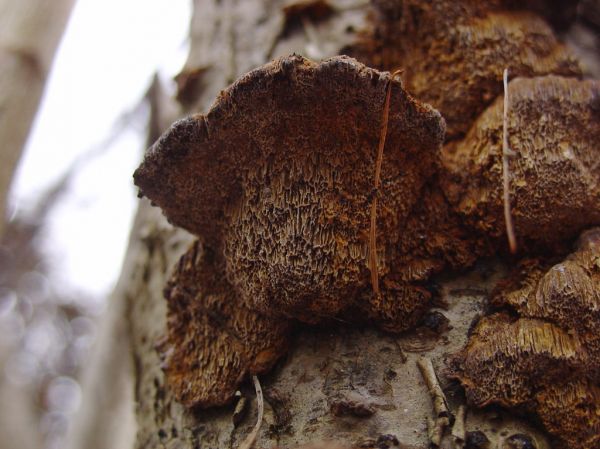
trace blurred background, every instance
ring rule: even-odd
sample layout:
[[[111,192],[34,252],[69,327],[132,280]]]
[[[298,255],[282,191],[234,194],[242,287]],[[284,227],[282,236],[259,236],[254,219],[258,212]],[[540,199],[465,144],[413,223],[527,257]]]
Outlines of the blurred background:
[[[10,136],[23,124],[24,147],[7,196],[5,222],[0,244],[0,448],[61,448],[70,423],[81,404],[80,370],[97,332],[97,318],[102,313],[119,274],[137,201],[131,177],[146,144],[149,103],[147,93],[156,75],[167,89],[175,89],[173,79],[185,61],[192,0],[66,0],[0,0],[0,71],[0,129]],[[20,146],[8,137],[0,151],[3,176],[10,170],[10,145]],[[33,121],[30,130],[26,124],[28,110]],[[22,83],[31,72],[34,81]],[[41,102],[35,100],[39,84]]]

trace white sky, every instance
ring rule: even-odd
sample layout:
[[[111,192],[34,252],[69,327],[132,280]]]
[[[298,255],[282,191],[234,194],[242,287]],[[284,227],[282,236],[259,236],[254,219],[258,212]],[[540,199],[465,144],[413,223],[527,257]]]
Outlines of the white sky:
[[[106,140],[119,117],[136,106],[147,88],[153,74],[158,70],[168,78],[177,73],[187,54],[187,36],[191,11],[191,0],[78,0],[57,55],[42,104],[14,183],[11,199],[17,213],[26,209],[30,201],[60,177],[79,155]],[[126,129],[108,150],[78,173],[70,192],[51,215],[48,232],[42,245],[52,257],[56,281],[100,297],[110,291],[119,273],[132,219],[137,203],[131,177],[143,150],[145,134],[143,129]]]

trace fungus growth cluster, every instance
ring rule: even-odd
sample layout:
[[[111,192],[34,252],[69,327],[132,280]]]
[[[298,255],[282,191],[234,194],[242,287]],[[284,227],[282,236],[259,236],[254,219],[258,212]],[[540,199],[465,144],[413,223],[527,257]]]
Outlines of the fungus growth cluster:
[[[494,306],[501,310],[484,318],[476,325],[465,348],[453,357],[449,363],[451,376],[460,380],[466,388],[468,400],[476,406],[483,406],[494,403],[535,414],[549,432],[555,435],[570,448],[596,448],[600,443],[600,291],[600,228],[595,228],[582,234],[574,252],[563,261],[550,267],[540,259],[524,260],[511,276],[499,283],[491,299]]]
[[[413,328],[431,306],[432,295],[427,286],[433,275],[447,269],[463,271],[482,257],[505,253],[502,146],[504,113],[508,119],[511,212],[521,253],[538,258],[523,261],[519,272],[500,283],[491,301],[496,311],[478,323],[463,350],[450,359],[450,373],[464,384],[469,401],[478,406],[494,403],[535,413],[547,430],[570,448],[598,447],[600,431],[600,293],[600,259],[598,230],[583,234],[575,252],[557,266],[546,261],[565,254],[580,232],[600,224],[600,81],[582,81],[578,61],[557,40],[540,13],[552,13],[532,0],[518,11],[510,1],[377,1],[372,32],[348,52],[370,65],[384,70],[404,66],[403,83],[350,57],[339,56],[317,63],[295,55],[275,60],[247,74],[221,93],[207,115],[195,115],[175,123],[148,152],[134,177],[141,193],[161,208],[169,221],[200,238],[182,258],[165,290],[168,307],[168,332],[160,347],[167,379],[177,398],[187,406],[208,407],[228,403],[245,376],[267,371],[286,350],[293,323],[319,323],[340,317],[349,322],[367,322],[394,333]],[[380,187],[375,189],[374,174],[386,94],[391,91]],[[506,65],[517,78],[510,82],[510,110],[503,109],[501,75]],[[370,256],[371,210],[376,198],[377,257]],[[373,270],[379,279],[380,291],[372,290]]]
[[[451,374],[464,384],[469,401],[475,405],[498,404],[536,416],[560,447],[581,448],[600,447],[600,405],[598,369],[593,328],[600,326],[598,277],[597,230],[583,235],[575,253],[551,269],[557,258],[569,252],[573,240],[586,229],[600,224],[600,153],[600,81],[594,80],[581,81],[582,70],[578,60],[555,36],[552,27],[565,29],[573,18],[578,2],[512,1],[508,0],[470,1],[374,0],[372,28],[347,52],[371,66],[385,70],[406,67],[404,79],[408,91],[439,109],[448,124],[447,138],[440,155],[439,187],[453,221],[470,230],[470,254],[475,257],[506,252],[504,209],[511,213],[520,254],[538,257],[522,263],[522,270],[499,284],[496,294],[490,299],[496,313],[482,319],[473,332],[465,349],[451,360]],[[500,76],[506,67],[515,78],[509,83],[505,107]],[[503,189],[503,177],[508,178],[509,204]],[[445,233],[456,243],[465,234]],[[508,155],[503,152],[502,137],[508,137]],[[503,135],[503,114],[507,116],[507,135]]]
[[[298,56],[290,56],[251,71],[222,93],[207,115],[196,115],[176,123],[149,151],[134,178],[142,193],[162,208],[169,221],[199,236],[203,248],[193,248],[178,266],[166,292],[169,305],[168,335],[163,346],[166,370],[171,383],[188,386],[174,389],[179,399],[190,405],[211,406],[229,401],[244,373],[261,371],[244,366],[270,367],[286,346],[264,343],[272,350],[249,354],[247,345],[222,344],[220,334],[232,334],[227,321],[250,312],[261,323],[275,323],[266,341],[285,340],[285,328],[291,320],[314,324],[344,314],[349,320],[370,316],[385,329],[399,331],[412,327],[427,309],[432,294],[420,285],[424,277],[418,272],[396,272],[402,252],[398,251],[399,242],[406,241],[405,225],[436,168],[445,125],[438,111],[409,97],[397,80],[346,57],[335,57],[318,64]],[[388,84],[392,82],[387,148],[380,192],[373,191],[373,174],[383,104]],[[377,270],[382,279],[382,293],[374,296],[371,291],[368,258],[371,204],[375,194],[378,199],[377,230],[380,237]],[[212,263],[194,262],[199,250],[212,254]],[[202,335],[202,345],[193,342],[193,334]],[[247,336],[240,340],[251,342],[257,338]],[[207,283],[205,275],[220,281]],[[199,370],[202,364],[203,374],[187,374]]]

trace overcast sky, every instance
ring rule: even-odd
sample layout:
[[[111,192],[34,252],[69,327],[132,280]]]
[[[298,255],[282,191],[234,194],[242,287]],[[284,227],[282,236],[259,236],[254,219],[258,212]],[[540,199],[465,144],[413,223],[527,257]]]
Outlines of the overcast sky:
[[[78,0],[57,55],[44,98],[15,181],[11,198],[15,213],[23,213],[40,192],[52,185],[81,153],[92,150],[108,139],[120,117],[139,103],[154,73],[159,70],[164,79],[169,79],[181,68],[187,53],[187,36],[191,11],[191,0]],[[137,164],[143,150],[145,131],[134,127],[125,130],[109,149],[78,173],[67,196],[52,213],[43,246],[52,258],[56,280],[100,297],[109,291],[118,276],[133,214],[137,206],[131,175]]]

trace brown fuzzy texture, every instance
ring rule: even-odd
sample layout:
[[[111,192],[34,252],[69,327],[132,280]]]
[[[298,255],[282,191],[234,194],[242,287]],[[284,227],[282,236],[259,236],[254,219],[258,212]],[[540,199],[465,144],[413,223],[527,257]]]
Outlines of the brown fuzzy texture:
[[[177,122],[150,150],[134,177],[142,193],[159,205],[172,223],[195,233],[214,256],[215,263],[197,264],[197,272],[189,273],[185,257],[168,287],[169,317],[167,376],[178,398],[187,405],[214,406],[228,401],[245,374],[266,371],[284,351],[289,319],[313,323],[339,318],[353,322],[366,320],[390,332],[401,332],[415,326],[430,307],[431,294],[425,286],[433,274],[448,268],[463,269],[498,248],[504,227],[502,217],[501,145],[502,113],[495,104],[484,115],[482,133],[476,125],[463,144],[446,147],[443,154],[444,171],[440,172],[440,150],[444,137],[444,122],[436,110],[413,99],[390,75],[367,67],[348,57],[335,57],[318,64],[295,55],[269,63],[247,74],[221,94],[209,112]],[[511,145],[530,165],[512,167],[512,185],[520,188],[512,194],[517,235],[526,247],[542,246],[553,251],[587,225],[600,222],[596,157],[598,83],[550,77],[511,82]],[[494,327],[505,334],[505,353],[516,335],[524,335],[535,344],[538,338],[553,337],[575,351],[563,354],[544,347],[524,365],[523,372],[538,363],[551,365],[556,358],[565,369],[593,369],[560,323],[548,323],[535,317],[519,323],[501,322]],[[377,197],[377,255],[381,294],[372,293],[368,257],[371,207]],[[379,189],[374,190],[373,176],[382,124],[382,113],[387,87],[391,86],[390,113]],[[208,320],[222,312],[225,322],[233,315],[240,322],[259,320],[259,328],[247,330],[247,346],[238,346],[228,330]],[[197,356],[225,351],[233,357],[218,362],[206,357],[207,369],[198,366]],[[488,400],[502,402],[508,383],[501,383]],[[535,114],[547,109],[552,127]],[[190,382],[203,387],[197,394],[190,390]],[[564,191],[557,192],[553,183],[563,182]],[[478,207],[466,208],[476,200],[483,201]]]
[[[367,259],[371,204],[375,194],[378,199],[377,223],[379,274],[382,278],[395,269],[399,242],[408,239],[404,231],[405,223],[420,197],[424,184],[436,172],[440,147],[444,133],[444,123],[437,111],[412,99],[389,74],[370,69],[349,58],[336,57],[317,64],[297,55],[272,62],[246,75],[223,93],[206,116],[195,116],[176,123],[150,151],[134,178],[141,192],[162,208],[172,223],[190,230],[216,251],[225,254],[227,276],[235,288],[254,309],[311,322],[333,317],[355,303],[370,287]],[[389,123],[379,191],[373,191],[373,174],[387,83],[392,83]],[[422,302],[422,292],[404,288],[411,311],[415,301]],[[410,324],[394,323],[395,328],[407,328]]]
[[[532,249],[555,253],[561,251],[587,227],[600,223],[600,149],[597,144],[600,140],[600,80],[581,81],[570,78],[549,76],[531,79],[516,79],[509,83],[510,101],[508,134],[510,148],[514,154],[509,159],[511,210],[519,246],[526,251]],[[482,114],[464,140],[446,145],[441,158],[445,169],[442,185],[447,198],[469,226],[505,246],[505,233],[502,170],[502,98],[498,98],[495,103]]]
[[[222,261],[205,249],[197,241],[180,260],[165,289],[165,297],[168,303],[168,313],[167,338],[158,345],[167,379],[178,400],[185,405],[203,407],[226,404],[232,399],[238,385],[247,374],[258,374],[269,370],[280,356],[286,352],[289,332],[292,325],[286,320],[274,320],[250,309],[225,280]]]
[[[547,3],[540,0],[527,2],[458,0],[443,0],[439,1],[409,0],[398,1],[375,0],[376,12],[372,30],[355,47],[347,49],[348,53],[371,66],[389,70],[404,68],[406,89],[420,99],[431,104],[441,112],[447,123],[447,138],[452,139],[464,135],[478,115],[502,92],[501,78],[503,69],[508,67],[512,76],[536,76],[550,74],[569,76],[581,76],[581,70],[575,57],[557,41],[551,28],[541,17],[531,12],[552,12]],[[563,19],[568,17],[563,8]]]
[[[494,306],[507,306],[518,313],[519,318],[511,318],[506,314],[496,314],[482,319],[475,329],[465,348],[450,360],[451,376],[459,379],[466,389],[468,401],[478,406],[495,403],[535,413],[548,431],[563,445],[571,449],[600,448],[600,229],[596,228],[583,234],[575,252],[564,261],[547,270],[535,261],[522,264],[517,273],[500,284],[493,297]]]
[[[430,228],[422,228],[411,214],[432,216],[438,211],[449,213],[441,195],[424,207],[419,200],[439,165],[439,154],[444,137],[444,122],[437,111],[407,95],[400,83],[347,57],[335,57],[318,64],[297,55],[274,61],[247,74],[222,93],[207,115],[197,115],[177,122],[149,151],[133,177],[141,192],[162,208],[169,221],[196,234],[215,258],[215,263],[198,259],[199,245],[183,258],[165,291],[169,306],[168,343],[161,348],[167,357],[166,374],[176,395],[185,405],[211,406],[228,402],[245,374],[267,370],[284,350],[289,319],[313,323],[342,316],[346,319],[362,321],[369,319],[385,330],[399,332],[414,326],[429,307],[431,294],[419,284],[444,267],[444,239],[416,247],[414,232],[426,238]],[[377,198],[378,271],[383,287],[381,294],[372,294],[369,274],[368,253],[372,202]],[[388,126],[382,163],[380,188],[374,190],[373,174],[380,136],[382,111],[388,85],[391,89]],[[449,243],[451,264],[457,253],[470,262],[464,242]],[[442,220],[440,233],[459,224]],[[407,249],[415,252],[404,267],[403,258]],[[233,333],[228,329],[235,324],[242,327]],[[220,352],[228,355],[223,360],[216,357]],[[245,337],[236,340],[239,330]]]

